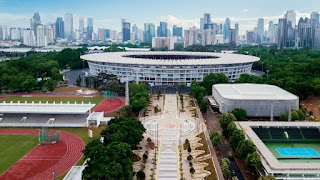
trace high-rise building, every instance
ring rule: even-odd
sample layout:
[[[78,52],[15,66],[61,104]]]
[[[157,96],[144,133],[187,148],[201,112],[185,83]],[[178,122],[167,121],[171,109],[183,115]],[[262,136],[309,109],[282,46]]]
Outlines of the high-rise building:
[[[73,15],[70,13],[66,13],[64,16],[64,28],[65,38],[69,39],[67,40],[72,40],[73,38]]]
[[[45,34],[45,30],[44,26],[40,24],[40,25],[37,26],[36,31],[36,36],[37,46],[42,47],[47,46],[47,38]]]
[[[201,34],[204,28],[204,18],[200,18],[200,30]]]
[[[180,37],[182,38],[182,27],[178,27],[177,25],[173,25],[173,36]]]
[[[226,18],[223,29],[223,34],[224,40],[225,42],[229,42],[229,33],[231,25],[231,22],[229,18]]]
[[[315,41],[314,45],[314,49],[320,51],[320,26],[318,25],[315,31],[315,40],[314,43]]]
[[[62,18],[60,17],[58,17],[56,21],[55,28],[56,38],[59,39],[59,38],[61,39],[65,38],[64,27],[64,22]]]
[[[238,44],[238,30],[234,29],[230,29],[229,34],[229,40],[230,44],[231,42],[237,44]]]
[[[320,17],[319,12],[312,12],[311,15],[311,20],[314,19],[315,21],[315,26],[319,26],[320,24],[319,20],[320,22]]]
[[[84,32],[84,19],[81,17],[79,20],[79,32],[82,33]]]
[[[50,44],[54,43],[54,38],[55,40],[54,35],[55,35],[54,31],[54,27],[51,25],[47,27],[46,30],[47,42]]]
[[[105,29],[105,38],[111,39],[110,38],[110,29]]]
[[[291,10],[290,11],[286,11],[288,12],[286,13],[284,18],[287,19],[287,23],[288,27],[290,27],[295,28],[296,24],[296,15],[295,11]]]
[[[30,19],[30,26],[31,30],[36,30],[36,28],[40,23],[41,25],[41,21],[40,14],[36,12],[35,14],[34,12],[33,18]]]
[[[132,40],[138,40],[139,29],[135,23],[132,28],[132,32],[134,33],[134,39]]]
[[[213,29],[213,23],[211,21],[211,15],[209,13],[205,13],[204,16],[203,30],[209,29]]]
[[[166,22],[160,22],[160,26],[158,26],[157,33],[157,37],[168,37],[168,27],[167,29],[168,25]]]
[[[247,30],[246,35],[247,40],[245,40],[249,43],[254,43],[255,41],[255,35],[254,31],[248,31]]]
[[[35,35],[34,30],[32,30],[29,28],[25,29],[24,28],[23,43],[24,45],[28,46],[32,46],[32,47],[36,46],[36,39]]]
[[[258,20],[257,27],[257,37],[256,42],[259,43],[263,41],[264,41],[264,20],[263,18],[259,18]]]
[[[19,40],[20,38],[20,33],[19,29],[15,28],[11,27],[13,28],[10,28],[10,39],[13,40]]]
[[[174,49],[174,45],[177,41],[177,37],[153,37],[152,42],[152,47],[155,48],[159,48],[163,49],[163,48],[167,50],[172,50]]]
[[[106,37],[105,34],[106,36],[105,29],[103,28],[99,28],[98,31],[98,40],[104,42],[106,38]]]
[[[110,30],[110,39],[112,40],[116,40],[117,38],[117,31],[115,30]]]
[[[312,47],[312,30],[311,25],[308,18],[304,18],[306,19],[304,20],[301,18],[299,21],[298,28],[299,36],[298,34],[299,40],[299,44],[298,46],[303,48],[306,47]]]
[[[280,18],[282,19],[279,19],[278,27],[278,31],[277,36],[278,37],[277,41],[277,45],[278,49],[282,49],[287,47],[287,36],[288,30],[287,23],[287,19],[286,19]]]
[[[8,33],[7,26],[5,25],[0,25],[0,40],[7,40],[8,38]]]
[[[131,32],[131,28],[130,23],[125,21],[125,19],[123,19],[121,20],[122,32],[122,42],[125,42],[130,40]]]
[[[311,39],[312,47],[314,47],[316,42],[315,36],[316,34],[316,30],[319,25],[319,12],[314,12],[312,13],[311,14],[310,24],[311,28]]]
[[[92,40],[93,38],[93,31],[94,33],[93,24],[93,18],[88,18],[87,21],[87,38],[88,40]]]
[[[184,30],[184,47],[187,47],[191,45],[197,44],[198,42],[197,36],[199,32],[199,29],[194,26],[193,27],[188,29],[189,30]]]
[[[216,43],[216,31],[211,29],[206,29],[202,31],[202,45],[215,45]]]
[[[152,38],[155,37],[155,25],[152,23],[145,23],[144,26],[144,34],[143,38],[144,42],[150,44],[151,46],[152,42]]]

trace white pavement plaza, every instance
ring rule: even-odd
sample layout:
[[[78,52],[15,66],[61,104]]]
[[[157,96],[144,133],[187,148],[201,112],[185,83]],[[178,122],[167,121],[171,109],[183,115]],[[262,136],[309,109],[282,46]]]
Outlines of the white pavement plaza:
[[[179,152],[178,148],[179,140],[180,135],[183,136],[190,134],[195,131],[197,127],[196,122],[192,120],[178,119],[177,98],[176,94],[166,94],[165,97],[165,102],[164,111],[163,115],[159,116],[154,116],[144,121],[144,125],[147,129],[147,133],[155,137],[155,127],[158,126],[159,148],[158,161],[157,176],[156,176],[158,180],[177,180],[179,177],[179,169],[178,165],[179,157]],[[179,131],[181,127],[181,132]]]

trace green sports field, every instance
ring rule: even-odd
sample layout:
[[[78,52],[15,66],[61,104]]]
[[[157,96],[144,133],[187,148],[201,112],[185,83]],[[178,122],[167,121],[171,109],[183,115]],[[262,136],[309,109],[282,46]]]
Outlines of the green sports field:
[[[80,103],[84,102],[85,103],[89,103],[99,105],[104,98],[103,96],[85,97],[30,97],[16,96],[12,96],[5,99],[1,100],[0,101],[0,102],[4,102],[2,101],[8,102],[8,103],[12,101],[12,102],[16,103],[19,101],[23,104],[26,100],[28,103],[32,103],[33,100],[35,104],[41,101],[42,103],[46,103],[47,100],[49,103],[53,103],[55,101],[56,103],[60,103],[62,101],[63,103],[67,103],[69,100],[69,103],[76,103],[74,102]]]
[[[264,142],[264,143],[272,153],[278,160],[280,162],[299,162],[303,163],[308,162],[315,162],[319,163],[320,161],[320,159],[311,159],[305,158],[293,159],[285,158],[287,159],[282,159],[281,156],[282,157],[275,148],[311,148],[320,154],[320,143],[313,143],[305,142],[307,143],[299,142]],[[281,159],[279,159],[280,157]]]
[[[0,135],[0,175],[13,165],[26,154],[32,149],[39,143],[39,136],[37,135]]]

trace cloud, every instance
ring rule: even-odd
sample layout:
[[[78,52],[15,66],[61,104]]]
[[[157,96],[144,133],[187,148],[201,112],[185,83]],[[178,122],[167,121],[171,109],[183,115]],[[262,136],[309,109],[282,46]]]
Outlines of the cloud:
[[[242,12],[243,14],[247,14],[249,10],[247,9],[243,9]]]

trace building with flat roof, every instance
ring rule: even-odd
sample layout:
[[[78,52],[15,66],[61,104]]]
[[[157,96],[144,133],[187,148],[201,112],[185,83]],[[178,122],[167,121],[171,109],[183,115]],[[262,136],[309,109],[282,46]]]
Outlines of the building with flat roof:
[[[248,73],[250,74],[253,62],[260,61],[258,57],[237,54],[215,53],[193,52],[156,51],[158,52],[115,52],[107,53],[87,54],[80,57],[88,62],[91,74],[95,76],[102,72],[116,75],[121,79],[133,79],[137,81],[147,82],[152,86],[180,85],[181,84],[190,85],[192,81],[202,82],[203,78],[210,73],[223,73],[232,81],[240,77],[241,74]]]
[[[214,99],[215,99],[219,106],[219,110],[221,113],[230,112],[237,108],[245,109],[249,117],[278,117],[284,113],[288,113],[292,109],[299,109],[299,98],[295,95],[288,92],[284,90],[279,87],[273,85],[259,84],[249,84],[246,83],[242,84],[217,84],[212,86],[212,95]]]

